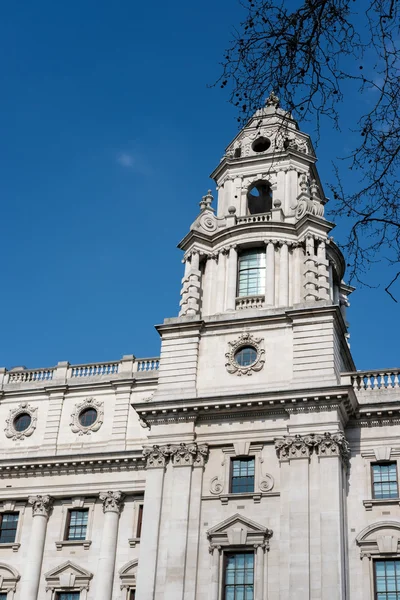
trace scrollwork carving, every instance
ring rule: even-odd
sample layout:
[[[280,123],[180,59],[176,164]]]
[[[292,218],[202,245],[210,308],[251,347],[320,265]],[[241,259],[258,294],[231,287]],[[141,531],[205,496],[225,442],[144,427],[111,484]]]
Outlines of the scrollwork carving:
[[[219,495],[223,492],[224,486],[223,482],[221,482],[217,475],[211,479],[210,486],[210,490],[211,494],[215,495]]]
[[[75,405],[75,409],[71,416],[70,426],[72,431],[81,435],[89,435],[93,432],[98,431],[103,423],[104,411],[104,403],[101,401],[96,401],[96,399],[92,397],[88,397],[82,402]],[[91,425],[85,426],[80,421],[80,416],[87,408],[93,408],[97,413],[97,418]]]
[[[100,492],[99,497],[103,504],[103,513],[110,512],[115,512],[119,514],[121,512],[123,505],[124,494],[119,491],[109,491],[105,492]]]
[[[274,486],[274,479],[271,474],[266,473],[261,481],[260,480],[259,487],[262,492],[268,492],[272,490]]]
[[[303,436],[298,434],[275,439],[275,447],[279,460],[289,460],[293,458],[309,458],[314,451],[317,456],[339,456],[347,465],[349,461],[350,451],[349,444],[342,432],[331,433],[327,431],[322,434],[311,434]]]
[[[203,466],[205,461],[208,456],[208,445],[205,444],[201,445],[197,445],[197,443],[188,444],[182,443],[180,444],[171,446],[171,450],[172,464],[175,466]]]
[[[244,333],[237,339],[231,342],[228,342],[229,348],[228,352],[225,355],[227,361],[225,365],[228,372],[232,374],[237,374],[238,376],[245,375],[251,376],[255,372],[259,371],[263,368],[265,361],[264,357],[265,351],[263,347],[263,339],[254,337],[249,333]],[[250,346],[254,348],[256,352],[256,359],[252,364],[244,366],[240,365],[236,360],[235,356],[238,351],[245,346]]]
[[[315,440],[314,445],[316,452],[319,456],[340,456],[347,464],[350,456],[350,445],[342,432],[332,433],[326,432],[320,435],[315,435]]]
[[[171,454],[171,445],[162,446],[154,445],[150,447],[145,447],[142,454],[146,462],[146,468],[161,468],[165,467],[169,458]]]
[[[48,517],[52,508],[53,504],[53,498],[48,495],[34,495],[28,497],[28,503],[32,505],[32,512],[33,516],[38,516],[36,515],[44,516]]]

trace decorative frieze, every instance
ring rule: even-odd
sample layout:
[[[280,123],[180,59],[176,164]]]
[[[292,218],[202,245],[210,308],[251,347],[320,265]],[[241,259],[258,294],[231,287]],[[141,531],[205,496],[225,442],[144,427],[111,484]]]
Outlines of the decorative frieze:
[[[173,466],[203,466],[208,456],[209,449],[207,444],[190,443],[190,444],[180,443],[182,444],[170,444],[163,446],[154,445],[143,449],[143,455],[146,461],[146,468],[164,468],[171,458]]]
[[[119,491],[109,491],[105,492],[100,492],[99,497],[103,504],[103,513],[111,512],[115,512],[119,514],[121,512],[123,505],[124,494]]]
[[[303,436],[298,434],[275,439],[275,446],[278,458],[282,461],[298,458],[309,458],[313,452],[320,457],[331,456],[337,456],[341,458],[346,465],[348,463],[350,454],[350,446],[342,432],[331,433],[326,431],[322,434],[311,434]]]
[[[52,508],[53,504],[53,498],[48,495],[34,495],[28,497],[28,503],[32,505],[32,512],[33,516],[39,516],[37,515],[48,517]]]

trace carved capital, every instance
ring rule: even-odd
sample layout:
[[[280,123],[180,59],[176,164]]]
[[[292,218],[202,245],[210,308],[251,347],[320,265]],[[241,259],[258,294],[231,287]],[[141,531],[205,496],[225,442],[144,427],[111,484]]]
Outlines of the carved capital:
[[[145,447],[143,450],[143,456],[146,461],[146,468],[164,468],[168,461],[171,454],[171,445],[162,446],[154,445],[150,447]]]
[[[123,505],[124,494],[119,491],[109,491],[105,492],[100,492],[99,497],[103,504],[103,513],[110,512],[115,512],[119,514],[121,512]]]
[[[346,464],[349,462],[350,452],[350,445],[342,432],[332,433],[326,432],[323,434],[316,434],[314,437],[314,445],[317,456],[339,456]]]
[[[207,444],[203,444],[199,446],[195,443],[186,444],[182,443],[180,444],[171,446],[172,465],[177,466],[203,466],[208,455],[209,450]]]
[[[28,503],[32,505],[32,512],[33,516],[39,516],[37,515],[48,517],[52,508],[53,504],[53,498],[48,495],[34,495],[28,497]]]
[[[309,458],[311,454],[313,445],[310,439],[310,436],[302,436],[297,434],[293,436],[286,436],[282,438],[275,438],[275,447],[279,460],[283,461],[295,458]]]

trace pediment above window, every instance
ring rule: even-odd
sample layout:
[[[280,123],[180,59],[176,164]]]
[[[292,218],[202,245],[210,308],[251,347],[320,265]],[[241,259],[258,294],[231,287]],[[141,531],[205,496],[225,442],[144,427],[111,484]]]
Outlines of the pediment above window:
[[[5,563],[0,563],[0,590],[4,592],[5,591],[11,591],[11,590],[15,591],[16,585],[20,578],[20,575],[16,569]]]
[[[93,576],[93,574],[70,561],[68,561],[48,572],[45,574],[46,586],[47,589],[62,589],[66,588],[78,590],[89,589],[89,583]]]
[[[269,541],[273,534],[273,531],[239,514],[236,514],[207,531],[207,536],[210,542],[211,546],[247,546],[262,545],[268,547]]]
[[[119,570],[119,574],[121,582],[121,589],[127,588],[128,589],[135,587],[136,583],[138,560],[136,559],[131,561],[126,564]]]
[[[381,521],[373,524],[364,529],[356,538],[356,544],[360,547],[362,556],[373,556],[387,554],[394,554],[396,555],[400,553],[399,541],[400,539],[400,522],[390,521]]]

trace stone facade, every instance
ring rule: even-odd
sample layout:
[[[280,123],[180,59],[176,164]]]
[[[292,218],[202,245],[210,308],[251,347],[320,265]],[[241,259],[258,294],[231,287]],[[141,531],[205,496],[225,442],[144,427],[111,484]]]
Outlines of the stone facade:
[[[343,282],[345,261],[329,234],[333,225],[324,219],[324,195],[311,142],[272,94],[267,103],[235,138],[212,175],[218,189],[218,208],[214,211],[211,191],[200,201],[200,213],[180,245],[185,265],[179,315],[157,326],[161,339],[161,357],[138,359],[131,355],[107,364],[73,365],[62,362],[53,368],[0,370],[0,421],[4,428],[0,452],[0,598],[10,600],[58,600],[70,597],[89,600],[240,600],[240,576],[234,597],[226,570],[243,558],[249,563],[247,600],[371,600],[376,597],[377,565],[399,565],[400,511],[396,464],[400,454],[399,421],[400,398],[399,371],[356,372],[348,345],[347,298],[352,289]],[[379,483],[376,469],[382,468],[389,483]]]

